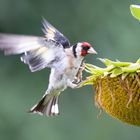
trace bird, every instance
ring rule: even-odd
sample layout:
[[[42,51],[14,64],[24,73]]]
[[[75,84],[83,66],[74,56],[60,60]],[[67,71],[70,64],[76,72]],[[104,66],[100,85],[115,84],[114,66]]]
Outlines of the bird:
[[[56,116],[60,114],[58,106],[59,98],[60,93],[62,92],[69,87],[75,89],[78,85],[78,83],[74,82],[76,76],[81,66],[86,55],[91,54],[98,54],[95,50],[92,46],[92,45],[87,42],[80,42],[76,43],[73,45],[70,44],[70,42],[67,37],[66,37],[57,29],[44,18],[42,20],[43,27],[42,28],[44,35],[40,36],[20,35],[13,34],[9,33],[0,33],[0,50],[4,51],[5,56],[6,55],[20,55],[20,58],[22,62],[28,65],[31,72],[36,72],[41,70],[45,68],[50,68],[51,70],[49,77],[48,87],[45,93],[39,102],[32,107],[29,111],[31,113],[36,113],[40,115],[48,116],[48,117],[52,116]]]

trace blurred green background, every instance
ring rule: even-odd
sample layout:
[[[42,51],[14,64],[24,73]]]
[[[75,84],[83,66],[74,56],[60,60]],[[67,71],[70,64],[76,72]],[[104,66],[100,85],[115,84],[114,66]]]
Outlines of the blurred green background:
[[[91,86],[75,90],[69,89],[65,90],[60,98],[60,109],[61,115],[57,117],[51,118],[44,117],[37,115],[28,114],[27,112],[43,95],[47,87],[48,82],[49,70],[45,69],[39,72],[33,73],[30,72],[27,66],[22,64],[18,56],[11,56],[5,57],[1,51],[0,54],[0,129],[0,140],[58,140],[119,140],[117,139],[126,140],[138,140],[140,137],[140,128],[125,124],[111,117],[107,114],[103,112],[101,119],[96,119],[100,111],[95,107],[94,96],[95,94]],[[126,1],[118,0],[68,0],[0,0],[0,32],[5,32],[18,34],[39,35],[43,35],[41,28],[41,17],[43,16],[70,39],[72,44],[78,41],[86,41],[90,42],[98,53],[96,56],[89,56],[87,59],[88,62],[101,66],[102,65],[96,58],[100,57],[103,58],[109,58],[113,60],[118,59],[122,61],[136,61],[140,56],[140,23],[133,18],[130,12],[129,7],[130,4],[140,4],[137,0],[124,0]]]

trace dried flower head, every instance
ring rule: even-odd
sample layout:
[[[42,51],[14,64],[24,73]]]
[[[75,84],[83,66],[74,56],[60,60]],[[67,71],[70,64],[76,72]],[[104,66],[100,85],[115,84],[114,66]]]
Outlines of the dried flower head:
[[[87,79],[82,82],[80,86],[91,85],[95,88],[96,93],[95,98],[96,104],[98,107],[103,109],[112,116],[124,122],[135,125],[140,126],[140,59],[135,63],[128,62],[112,61],[108,59],[100,59],[106,66],[105,68],[101,68],[94,65],[88,64],[86,64],[85,69],[86,72],[90,73],[90,75]]]

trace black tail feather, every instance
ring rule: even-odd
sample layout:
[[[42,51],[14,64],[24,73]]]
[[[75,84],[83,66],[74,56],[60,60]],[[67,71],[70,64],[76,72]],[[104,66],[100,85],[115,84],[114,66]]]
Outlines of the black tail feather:
[[[37,113],[41,115],[54,116],[59,115],[58,102],[58,96],[56,96],[50,97],[50,94],[47,94],[44,96],[43,97],[39,102],[39,103],[32,107],[29,112],[32,113]]]

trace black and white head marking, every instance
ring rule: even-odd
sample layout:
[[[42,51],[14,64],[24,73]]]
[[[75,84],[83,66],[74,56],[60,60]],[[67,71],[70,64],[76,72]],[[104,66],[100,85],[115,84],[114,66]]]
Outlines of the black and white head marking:
[[[74,47],[72,48],[74,57],[77,58],[79,56],[81,56],[81,50],[82,48],[81,47],[82,43],[78,43],[72,46]]]

